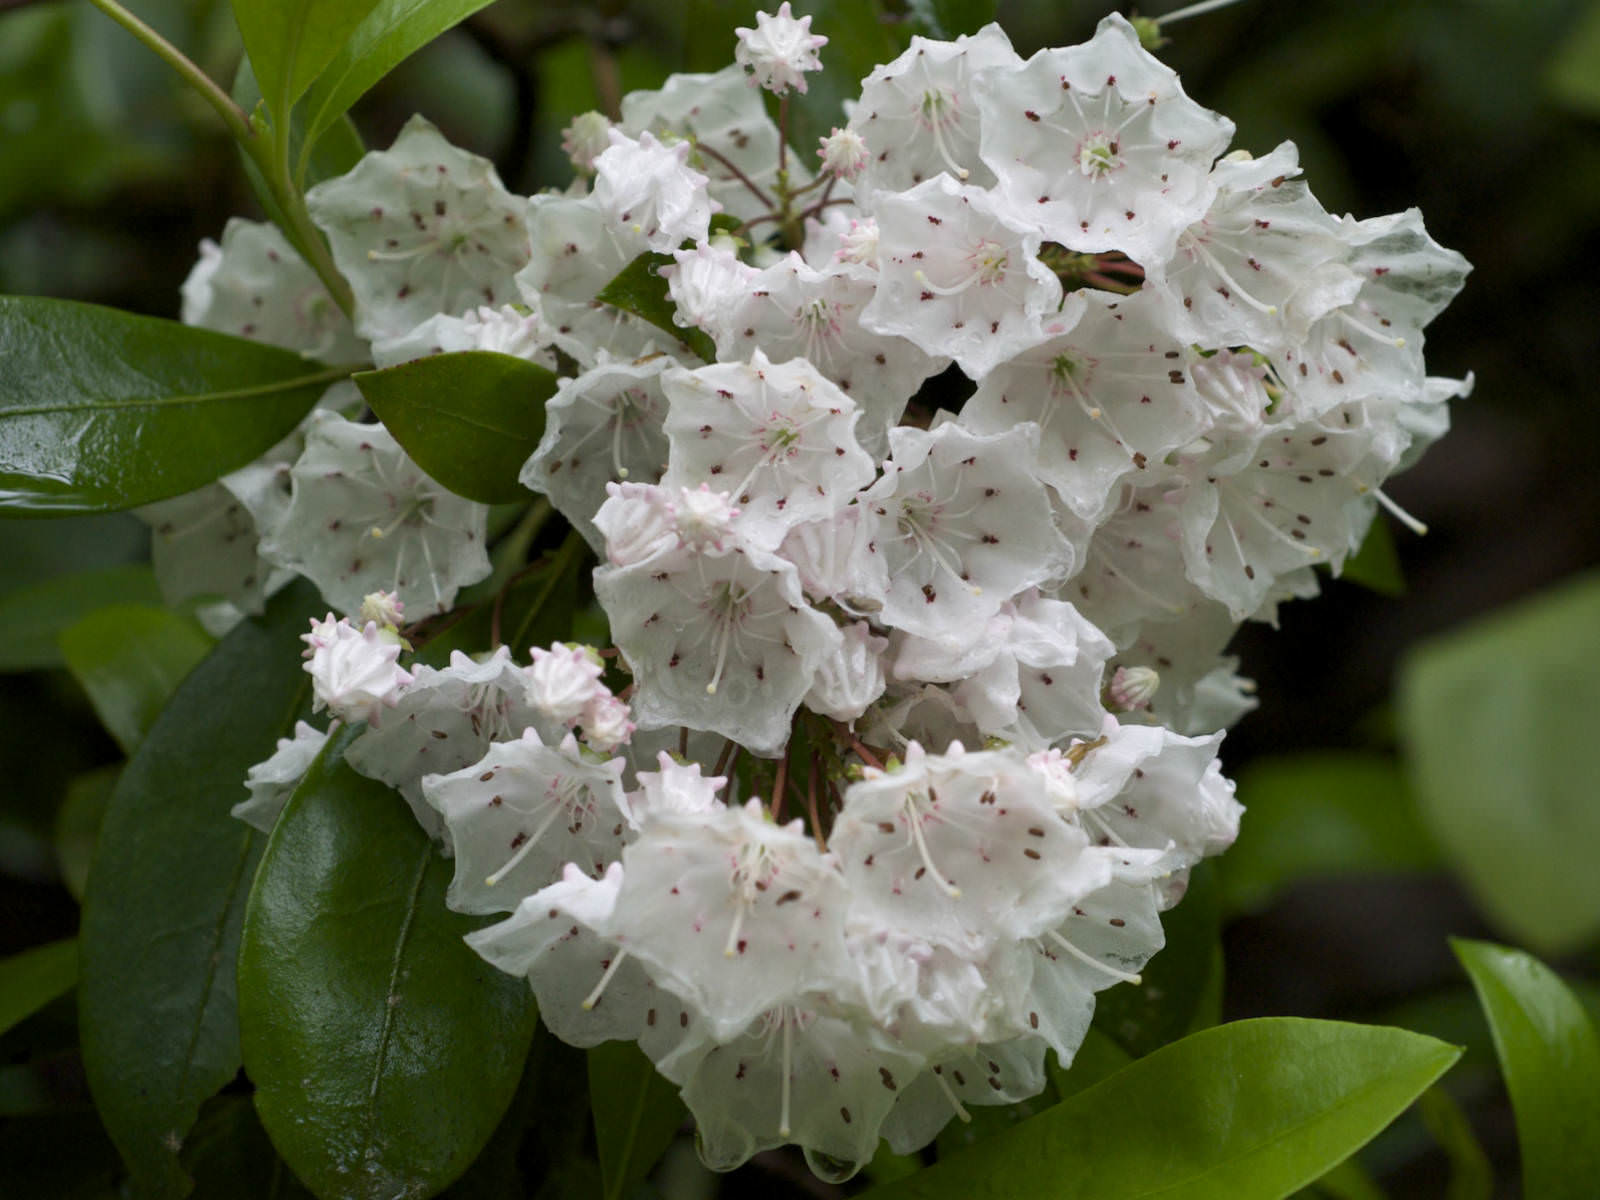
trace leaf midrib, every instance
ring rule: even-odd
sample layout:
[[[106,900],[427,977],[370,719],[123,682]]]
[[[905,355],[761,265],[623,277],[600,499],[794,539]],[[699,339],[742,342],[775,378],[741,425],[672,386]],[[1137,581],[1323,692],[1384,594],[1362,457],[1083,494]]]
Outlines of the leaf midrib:
[[[11,418],[58,413],[88,413],[147,408],[179,407],[226,401],[300,389],[322,383],[331,383],[348,377],[356,368],[338,367],[307,375],[246,387],[210,392],[161,396],[94,397],[87,401],[33,404],[10,407],[0,404],[0,421]]]

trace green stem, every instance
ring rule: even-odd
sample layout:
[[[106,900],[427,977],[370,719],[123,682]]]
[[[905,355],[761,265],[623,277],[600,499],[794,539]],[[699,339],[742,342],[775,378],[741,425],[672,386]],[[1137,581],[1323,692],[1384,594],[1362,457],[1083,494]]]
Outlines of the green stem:
[[[288,116],[281,116],[270,147],[244,110],[188,57],[158,33],[115,0],[89,1],[174,69],[215,111],[233,138],[258,167],[285,219],[284,233],[321,280],[335,302],[348,317],[353,312],[353,296],[347,282],[339,272],[319,231],[311,221],[302,196],[289,171]]]
[[[520,647],[533,622],[559,582],[578,560],[587,547],[581,535],[575,530],[570,530],[551,563],[551,570],[542,587],[539,595],[524,617],[508,644],[515,650]]]
[[[242,144],[247,143],[252,135],[247,116],[235,102],[190,59],[152,28],[114,0],[89,0],[93,5],[119,24],[170,66],[209,103],[227,127],[231,135]]]

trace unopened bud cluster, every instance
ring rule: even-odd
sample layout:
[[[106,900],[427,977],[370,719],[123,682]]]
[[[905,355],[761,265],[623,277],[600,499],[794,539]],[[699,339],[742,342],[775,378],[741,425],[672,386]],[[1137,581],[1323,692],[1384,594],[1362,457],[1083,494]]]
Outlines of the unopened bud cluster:
[[[223,622],[299,573],[351,620],[314,621],[307,654],[320,708],[366,726],[345,757],[396,788],[457,861],[452,906],[505,918],[468,939],[490,962],[529,979],[548,1028],[575,1045],[636,1039],[694,1111],[706,1161],[729,1169],[764,1147],[798,1142],[821,1174],[847,1177],[887,1139],[908,1152],[974,1105],[1014,1103],[1044,1088],[1046,1050],[1070,1062],[1103,988],[1137,978],[1194,863],[1233,841],[1240,810],[1215,758],[1222,730],[1255,703],[1224,650],[1238,624],[1317,590],[1316,566],[1338,571],[1386,500],[1380,487],[1447,428],[1446,401],[1466,385],[1425,375],[1421,331],[1462,285],[1466,262],[1430,240],[1416,211],[1364,220],[1327,214],[1300,179],[1295,147],[1228,153],[1232,123],[1193,102],[1122,17],[1106,17],[1091,42],[1019,58],[997,25],[949,43],[922,39],[866,79],[847,123],[822,140],[814,176],[767,113],[762,88],[795,100],[826,41],[783,7],[740,33],[735,65],[625,97],[619,123],[588,115],[567,133],[580,184],[523,200],[422,120],[307,199],[357,300],[350,324],[271,229],[234,221],[185,285],[186,319],[329,358],[391,365],[441,351],[489,349],[567,368],[523,477],[590,543],[612,648],[556,647],[402,668],[398,620],[434,616],[488,571],[485,508],[442,490],[341,390],[262,462],[152,511],[159,569],[175,591],[214,596]],[[716,348],[706,363],[680,338],[596,297],[645,252],[672,256],[663,271],[679,331]],[[268,827],[324,736],[304,725],[252,774],[241,816]],[[964,402],[932,409],[923,382],[960,372]]]

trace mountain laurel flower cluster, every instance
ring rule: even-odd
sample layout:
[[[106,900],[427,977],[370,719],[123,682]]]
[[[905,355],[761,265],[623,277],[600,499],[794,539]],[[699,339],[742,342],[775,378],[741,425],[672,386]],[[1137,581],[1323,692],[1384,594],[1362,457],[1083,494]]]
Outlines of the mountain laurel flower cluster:
[[[1233,124],[1192,100],[1122,17],[1107,16],[1089,42],[1020,58],[997,25],[949,42],[923,39],[863,80],[847,121],[804,152],[788,145],[787,104],[821,65],[823,38],[784,6],[739,32],[734,64],[625,97],[618,122],[588,113],[566,133],[578,183],[523,199],[421,118],[306,199],[355,298],[350,320],[273,227],[233,220],[184,286],[184,320],[331,361],[397,366],[463,350],[517,357],[559,376],[521,481],[596,559],[586,643],[501,645],[500,610],[483,644],[425,658],[464,591],[490,578],[505,522],[432,479],[343,382],[269,454],[198,492],[146,508],[163,588],[224,629],[299,574],[334,609],[304,637],[317,708],[352,733],[345,761],[396,789],[454,864],[451,907],[492,918],[468,940],[489,963],[528,980],[547,1028],[574,1046],[634,1040],[683,1094],[708,1165],[729,1170],[763,1149],[794,1142],[823,1177],[848,1178],[879,1148],[914,1151],[975,1106],[1015,1103],[1045,1088],[1047,1051],[1070,1063],[1104,989],[1137,981],[1195,864],[1232,843],[1242,811],[1216,757],[1223,730],[1257,703],[1225,647],[1241,621],[1268,621],[1359,547],[1380,505],[1412,525],[1381,488],[1447,428],[1447,401],[1470,384],[1425,374],[1422,330],[1463,284],[1468,264],[1430,239],[1416,210],[1368,219],[1328,214],[1301,178],[1295,147],[1230,152]],[[268,830],[328,736],[305,722],[249,775],[238,816]],[[622,302],[608,285],[629,270],[650,281],[656,306]]]

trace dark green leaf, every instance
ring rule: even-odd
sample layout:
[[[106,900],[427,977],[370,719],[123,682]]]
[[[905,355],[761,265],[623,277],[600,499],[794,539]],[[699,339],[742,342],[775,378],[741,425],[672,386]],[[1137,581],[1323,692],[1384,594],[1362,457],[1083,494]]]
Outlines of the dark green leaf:
[[[1558,102],[1593,117],[1600,116],[1600,5],[1591,1],[1587,10],[1576,22],[1576,26],[1563,41],[1549,68],[1546,83],[1548,90]]]
[[[1250,911],[1266,906],[1281,888],[1300,879],[1362,873],[1425,871],[1440,866],[1439,852],[1419,819],[1413,795],[1397,763],[1388,757],[1350,752],[1321,752],[1257,759],[1238,775],[1238,797],[1248,810],[1238,840],[1218,862],[1224,906],[1228,912]]]
[[[1384,596],[1397,597],[1405,594],[1406,586],[1398,552],[1389,525],[1380,513],[1373,521],[1359,549],[1344,561],[1339,577],[1348,582],[1356,583]]]
[[[231,0],[245,49],[274,120],[287,119],[296,101],[333,60],[379,0]]]
[[[1444,1088],[1435,1086],[1418,1099],[1418,1107],[1424,1122],[1450,1161],[1451,1173],[1446,1200],[1490,1200],[1494,1190],[1493,1172],[1488,1158],[1461,1108]]]
[[[907,7],[912,17],[916,32],[934,39],[953,39],[962,34],[971,34],[995,19],[999,0],[908,0]]]
[[[1207,994],[1212,976],[1219,971],[1220,897],[1213,863],[1201,863],[1192,870],[1189,888],[1179,904],[1161,916],[1167,944],[1141,972],[1141,984],[1121,983],[1097,995],[1094,1024],[1136,1059],[1191,1032]]]
[[[8,1030],[72,988],[78,979],[78,949],[76,939],[67,939],[29,949],[0,960],[0,1034]]]
[[[589,1097],[604,1184],[604,1200],[621,1200],[632,1193],[673,1140],[686,1115],[676,1087],[659,1074],[648,1057],[632,1042],[607,1042],[588,1050]]]
[[[678,326],[674,320],[675,308],[670,300],[667,281],[659,275],[657,268],[675,262],[670,255],[648,252],[639,256],[599,291],[597,300],[634,314],[666,332],[707,363],[716,360],[715,345],[702,330]]]
[[[127,565],[58,576],[6,593],[0,601],[0,630],[4,630],[4,640],[0,642],[0,671],[17,671],[65,665],[57,640],[64,629],[96,609],[113,604],[161,605],[161,596],[150,567],[143,565]]]
[[[196,1183],[189,1200],[311,1200],[311,1194],[295,1179],[273,1147],[248,1097],[241,1095],[222,1095],[208,1102],[187,1141],[181,1161]]]
[[[393,1197],[433,1195],[464,1172],[488,1140],[516,1091],[536,1019],[526,982],[495,970],[463,943],[463,935],[484,922],[448,911],[443,900],[452,872],[395,791],[348,768],[339,743],[330,743],[305,777],[276,826],[251,891],[239,962],[240,1017],[245,1063],[257,1087],[255,1105],[275,1145],[297,1176],[325,1200],[389,1200]]]
[[[156,606],[117,605],[96,610],[61,633],[59,645],[68,668],[86,692],[102,723],[128,755],[133,753],[180,682],[214,645],[212,639],[191,619]]]
[[[485,351],[467,351],[431,356],[383,370],[359,373],[353,377],[372,409],[420,467],[441,484],[468,499],[491,504],[528,500],[529,492],[518,481],[518,472],[537,447],[544,430],[546,401],[556,392],[557,377],[545,368],[514,356]]]
[[[125,769],[105,817],[92,862],[80,933],[83,978],[79,1007],[84,1064],[96,1105],[141,1194],[176,1197],[189,1187],[177,1155],[203,1101],[235,1076],[241,1064],[234,969],[246,898],[263,839],[228,812],[244,796],[246,769],[267,757],[308,705],[310,687],[299,658],[301,631],[321,599],[303,582],[277,595],[262,618],[242,621],[182,683]]]
[[[490,1140],[463,1176],[441,1194],[444,1200],[505,1200],[527,1196],[523,1149],[540,1115],[540,1104],[548,1105],[557,1099],[557,1089],[545,1087],[548,1081],[542,1070],[541,1044],[554,1040],[546,1030],[537,1027],[516,1093]],[[577,1108],[564,1090],[558,1098]]]
[[[92,305],[40,298],[0,297],[0,469],[0,511],[8,515],[51,515],[127,508],[191,491],[256,458],[292,430],[328,386],[348,372],[319,367],[286,350],[206,330]]]
[[[379,0],[341,46],[329,65],[311,88],[303,104],[308,135],[314,144],[360,97],[403,60],[453,26],[489,4],[492,0]]]
[[[1600,1166],[1600,1037],[1579,1001],[1554,972],[1528,953],[1484,942],[1452,939],[1451,946],[1470,976],[1488,1019],[1515,1112],[1522,1160],[1523,1194],[1541,1200],[1592,1197]]]
[[[1533,948],[1552,954],[1576,948],[1600,933],[1600,872],[1594,869],[1593,848],[1600,843],[1600,804],[1595,803],[1595,781],[1600,778],[1600,743],[1593,720],[1600,704],[1600,574],[1590,574],[1532,600],[1423,645],[1406,658],[1400,680],[1400,718],[1418,796],[1434,836],[1492,920]]]
[[[1157,1051],[1035,1117],[915,1176],[870,1193],[881,1200],[1036,1197],[1054,1200],[1106,1200],[1163,1195],[1193,1200],[1274,1200],[1317,1178],[1375,1135],[1449,1067],[1459,1053],[1454,1047],[1402,1030],[1279,1017],[1239,1022],[1204,1031]]]
[[[56,817],[55,834],[56,859],[63,881],[73,896],[81,902],[85,893],[91,859],[98,833],[122,770],[121,764],[88,772],[73,779],[69,785]]]

